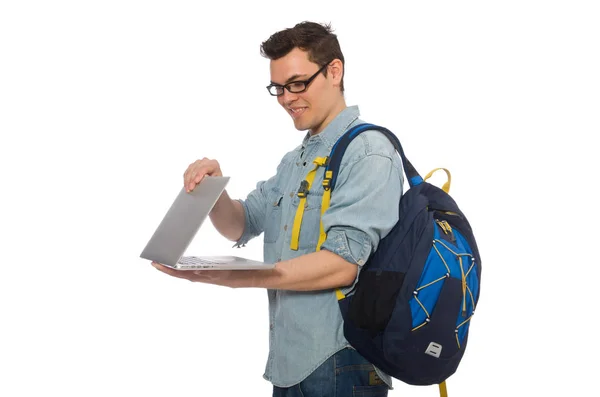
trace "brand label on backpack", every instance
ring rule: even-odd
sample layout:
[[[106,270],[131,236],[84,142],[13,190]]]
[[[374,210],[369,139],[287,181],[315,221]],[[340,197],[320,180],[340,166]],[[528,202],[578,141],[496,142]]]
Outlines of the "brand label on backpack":
[[[442,349],[442,345],[439,344],[434,342],[431,342],[425,352],[425,353],[434,357],[439,358],[441,354]]]

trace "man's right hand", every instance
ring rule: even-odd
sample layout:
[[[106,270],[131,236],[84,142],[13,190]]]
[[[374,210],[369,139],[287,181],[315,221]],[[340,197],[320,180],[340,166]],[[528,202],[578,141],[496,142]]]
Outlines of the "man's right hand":
[[[201,181],[206,175],[211,176],[222,176],[222,174],[219,163],[215,160],[206,158],[195,161],[194,163],[190,164],[184,174],[184,187],[188,193],[192,191]]]

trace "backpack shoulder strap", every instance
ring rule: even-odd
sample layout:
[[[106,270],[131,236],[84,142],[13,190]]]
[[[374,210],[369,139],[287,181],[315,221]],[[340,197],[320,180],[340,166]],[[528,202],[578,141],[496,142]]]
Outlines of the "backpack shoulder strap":
[[[339,170],[343,156],[350,142],[363,132],[370,130],[377,130],[384,134],[391,142],[401,157],[404,171],[407,177],[410,187],[423,183],[423,179],[419,174],[404,154],[401,144],[397,137],[390,131],[387,128],[367,123],[355,125],[341,136],[334,145],[326,162],[325,174],[323,181],[324,192],[322,201],[321,214],[323,214],[329,206],[330,202],[331,193],[335,187]],[[320,238],[317,247],[317,252],[325,240],[326,236],[321,222]]]
[[[368,130],[377,130],[384,134],[394,146],[401,157],[404,171],[408,179],[410,187],[422,183],[423,179],[405,156],[399,140],[393,133],[386,128],[372,124],[364,123],[355,126],[344,133],[333,146],[331,151],[325,162],[325,173],[323,181],[324,192],[322,200],[321,211],[321,217],[328,208],[330,203],[331,193],[335,187],[339,170],[344,153],[352,140],[362,133]],[[326,237],[321,219],[320,226],[320,234],[316,249],[318,252]],[[294,230],[299,229],[302,216],[297,214],[295,224]],[[298,239],[292,239],[292,249],[297,249],[297,245],[293,243]],[[321,162],[318,166],[323,166]]]
[[[390,131],[383,127],[366,123],[355,125],[342,135],[334,145],[327,159],[323,182],[324,192],[322,200],[321,211],[320,234],[316,250],[319,251],[327,236],[324,230],[322,220],[322,216],[329,206],[332,191],[335,187],[339,170],[343,156],[348,146],[352,140],[362,133],[368,130],[377,130],[384,134],[391,142],[401,157],[404,171],[408,178],[409,186],[417,185],[423,182],[422,178],[404,154],[401,144],[397,137]],[[338,288],[335,290],[338,301],[344,299],[346,295]]]
[[[333,190],[335,186],[341,162],[346,149],[352,140],[362,133],[368,130],[377,130],[384,134],[394,146],[401,157],[404,171],[408,178],[409,186],[419,185],[423,179],[412,165],[405,155],[399,140],[393,133],[386,128],[372,124],[364,123],[354,126],[342,135],[334,145],[331,150],[325,171],[325,178],[327,182],[324,181],[324,186],[326,190]]]

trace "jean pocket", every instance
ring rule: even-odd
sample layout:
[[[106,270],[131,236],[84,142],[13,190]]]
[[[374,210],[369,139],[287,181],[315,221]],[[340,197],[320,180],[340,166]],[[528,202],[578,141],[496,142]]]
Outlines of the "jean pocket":
[[[353,386],[353,397],[388,397],[388,389],[387,385],[379,385],[375,386]]]
[[[266,222],[264,234],[264,243],[272,243],[276,242],[278,237],[280,233],[281,225],[281,206],[283,195],[278,192],[274,192],[268,205],[266,216]]]

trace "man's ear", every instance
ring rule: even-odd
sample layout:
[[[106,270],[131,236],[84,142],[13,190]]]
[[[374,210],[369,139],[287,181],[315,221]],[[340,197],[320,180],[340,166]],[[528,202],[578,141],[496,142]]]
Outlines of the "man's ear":
[[[334,59],[330,64],[328,68],[328,73],[330,73],[333,80],[333,85],[339,87],[341,84],[344,72],[344,66],[340,59]]]

